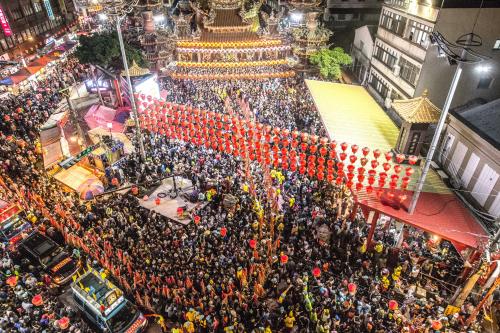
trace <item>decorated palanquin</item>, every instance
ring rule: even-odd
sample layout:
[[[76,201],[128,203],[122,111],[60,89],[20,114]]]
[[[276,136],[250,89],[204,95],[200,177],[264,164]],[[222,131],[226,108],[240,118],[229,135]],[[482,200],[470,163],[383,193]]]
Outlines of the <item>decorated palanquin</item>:
[[[247,5],[241,0],[211,0],[209,13],[205,12],[192,3],[191,4],[196,16],[203,19],[197,20],[199,33],[179,36],[177,40],[175,53],[176,63],[175,69],[170,74],[172,78],[181,79],[214,80],[259,79],[289,77],[294,75],[294,71],[288,66],[287,59],[291,52],[291,47],[277,34],[275,29],[277,18],[272,14],[264,17],[267,23],[266,27],[261,28],[259,22],[259,12],[262,2],[257,1]]]

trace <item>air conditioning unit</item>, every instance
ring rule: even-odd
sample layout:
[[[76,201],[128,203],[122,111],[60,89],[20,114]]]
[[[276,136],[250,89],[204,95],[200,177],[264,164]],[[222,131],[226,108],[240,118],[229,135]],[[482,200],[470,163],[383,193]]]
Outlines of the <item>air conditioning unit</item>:
[[[395,76],[399,76],[400,70],[401,69],[399,65],[395,65],[393,68],[393,72]]]

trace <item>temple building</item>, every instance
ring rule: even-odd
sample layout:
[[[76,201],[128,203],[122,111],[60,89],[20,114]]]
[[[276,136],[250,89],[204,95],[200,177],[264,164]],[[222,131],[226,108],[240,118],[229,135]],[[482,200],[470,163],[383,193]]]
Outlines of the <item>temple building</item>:
[[[173,18],[175,22],[174,37],[176,41],[174,55],[176,62],[175,67],[167,73],[172,77],[179,79],[217,79],[221,80],[240,79],[257,79],[294,76],[294,72],[288,65],[287,59],[290,55],[291,48],[279,34],[278,29],[278,23],[279,17],[273,13],[263,15],[266,24],[262,27],[259,21],[259,12],[263,1],[251,1],[246,3],[241,0],[210,0],[208,13],[194,3],[190,3],[192,14],[181,13]]]
[[[321,26],[319,22],[319,17],[321,13],[320,6],[321,0],[292,0],[287,3],[290,9],[289,14],[289,19],[291,27],[291,31],[293,42],[292,47],[293,53],[298,59],[300,65],[307,66],[309,56],[321,49],[326,47],[330,38],[333,34],[330,30]]]

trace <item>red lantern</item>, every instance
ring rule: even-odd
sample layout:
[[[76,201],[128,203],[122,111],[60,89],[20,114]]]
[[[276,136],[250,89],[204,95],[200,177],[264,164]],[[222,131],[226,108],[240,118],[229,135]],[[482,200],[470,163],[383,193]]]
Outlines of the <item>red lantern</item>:
[[[395,181],[391,181],[389,184],[389,187],[394,190],[397,186],[397,183]]]
[[[372,193],[373,192],[373,188],[371,185],[366,187],[366,192],[368,193]]]
[[[35,295],[32,299],[32,304],[35,306],[40,306],[44,304],[43,299],[41,294],[39,294]]]
[[[327,148],[323,147],[321,147],[319,151],[321,156],[326,156],[326,155],[328,152]]]
[[[227,233],[227,229],[224,227],[223,226],[220,230],[220,235],[223,237],[225,237]]]
[[[364,147],[363,149],[362,147],[362,153],[364,157],[365,155],[365,157],[369,154],[370,150],[368,147]]]
[[[343,152],[339,154],[340,160],[343,161],[347,158],[347,154]]]
[[[113,186],[118,186],[119,184],[119,182],[117,178],[115,177],[116,178],[112,178],[111,183]]]
[[[338,170],[342,170],[344,167],[344,163],[342,162],[338,162],[337,164],[337,168]]]
[[[60,329],[64,330],[68,328],[69,327],[70,319],[68,317],[64,317],[60,319],[57,322],[60,328]]]
[[[388,162],[389,161],[392,159],[393,155],[393,153],[391,152],[386,152],[385,154],[385,158]]]
[[[350,155],[349,157],[351,164],[354,164],[356,162],[357,158],[355,155]]]
[[[18,277],[14,275],[6,279],[6,282],[9,286],[14,287],[16,286],[18,281]]]
[[[368,159],[364,157],[360,159],[360,162],[362,166],[365,166],[367,164],[368,160]]]
[[[391,166],[389,163],[383,163],[383,168],[386,172],[390,170]]]
[[[414,169],[411,167],[407,167],[405,170],[405,172],[406,176],[411,177],[414,172]]]
[[[359,183],[362,183],[364,181],[365,177],[364,175],[360,174],[358,174],[357,178]]]
[[[315,145],[311,145],[310,148],[310,152],[313,154],[315,154],[317,150],[317,146]]]
[[[344,153],[347,149],[348,148],[348,144],[344,142],[341,144],[341,148],[343,152],[344,150]]]
[[[282,264],[286,264],[288,261],[288,256],[286,255],[281,255],[280,258],[280,260]]]
[[[383,172],[380,172],[379,174],[379,178],[385,180],[387,177],[387,173]]]
[[[359,181],[356,185],[356,191],[358,191],[358,192],[362,190],[363,188],[363,184],[360,182]]]
[[[401,165],[394,165],[394,171],[398,174],[400,173],[402,169]]]
[[[360,167],[356,170],[358,170],[358,174],[363,175],[365,171],[365,168],[361,167]]]
[[[375,149],[373,152],[374,158],[377,159],[380,157],[381,153],[382,152],[378,149]]]
[[[413,155],[412,155],[410,157],[409,155],[408,161],[409,159],[409,164],[412,165],[416,164],[417,160],[418,162],[418,157]]]
[[[355,168],[354,165],[351,164],[347,166],[347,168],[348,172],[352,173],[353,172]]]
[[[440,330],[442,328],[442,324],[441,321],[436,320],[432,322],[432,328],[435,330]]]
[[[314,269],[313,267],[312,273],[314,277],[318,278],[321,274],[321,269],[319,267],[315,267]]]
[[[398,163],[402,163],[405,159],[405,155],[403,154],[397,154],[396,156],[396,160]]]
[[[249,244],[250,248],[255,249],[257,244],[257,241],[255,239],[251,239],[250,241],[249,239]]]
[[[377,160],[373,160],[372,159],[371,164],[372,169],[376,169],[378,167],[379,163]]]
[[[357,289],[357,288],[356,284],[352,283],[349,283],[348,286],[348,290],[349,294],[354,295],[356,293]]]
[[[353,154],[356,154],[357,150],[358,152],[359,146],[355,144],[353,145],[351,145],[351,150]]]
[[[369,176],[368,179],[368,183],[371,185],[373,185],[375,181],[375,178],[373,176]]]
[[[201,220],[201,217],[197,215],[195,216],[194,217],[194,222],[197,226],[200,222]]]
[[[398,309],[398,305],[397,301],[393,300],[390,300],[388,303],[389,310],[394,311]]]
[[[161,201],[161,200],[158,196],[155,200],[155,203],[158,207],[160,205]]]

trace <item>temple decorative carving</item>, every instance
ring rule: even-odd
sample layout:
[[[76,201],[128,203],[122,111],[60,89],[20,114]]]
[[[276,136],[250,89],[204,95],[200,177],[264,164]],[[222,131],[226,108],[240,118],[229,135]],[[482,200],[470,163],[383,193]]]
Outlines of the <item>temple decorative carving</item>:
[[[215,79],[222,80],[245,79],[260,79],[291,76],[295,74],[289,67],[286,59],[290,55],[291,47],[278,33],[278,21],[281,15],[270,14],[265,17],[266,25],[264,29],[260,26],[259,17],[262,1],[253,1],[246,4],[241,0],[210,0],[208,12],[196,4],[191,2],[190,6],[196,23],[196,29],[192,29],[192,24],[187,25],[186,15],[180,14],[175,21],[175,66],[167,74],[176,79]],[[190,29],[189,35],[179,31],[184,26]]]

